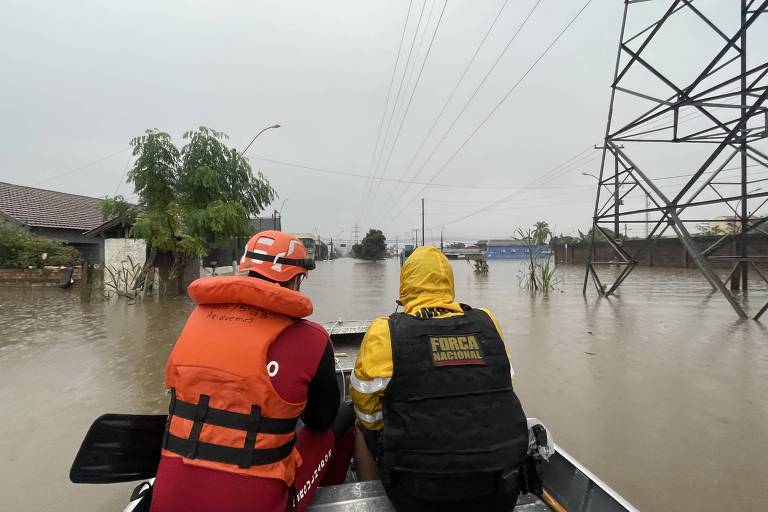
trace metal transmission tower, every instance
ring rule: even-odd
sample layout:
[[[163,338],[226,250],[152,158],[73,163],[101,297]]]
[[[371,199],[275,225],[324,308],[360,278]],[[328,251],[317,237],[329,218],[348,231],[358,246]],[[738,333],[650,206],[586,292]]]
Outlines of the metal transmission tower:
[[[359,225],[355,224],[352,229],[352,238],[354,242],[354,244],[359,244],[360,240],[360,229]]]
[[[762,145],[768,137],[768,45],[765,41],[768,0],[745,0],[715,3],[716,17],[694,0],[673,0],[665,1],[625,0],[620,41],[615,68],[591,233],[591,246],[584,281],[584,294],[591,279],[600,295],[611,296],[635,268],[642,254],[670,229],[678,236],[689,257],[713,287],[722,294],[741,318],[747,317],[742,304],[713,270],[712,260],[729,261],[731,289],[747,294],[750,268],[768,284],[749,251],[749,234],[762,231],[768,221],[768,185],[761,187],[768,164],[768,149]],[[649,226],[642,248],[632,253],[624,245],[620,233],[621,224]],[[691,223],[711,227],[715,221],[729,226],[718,240],[706,246],[689,233]],[[683,182],[669,183],[668,170],[682,161],[693,162],[691,173],[679,177]],[[613,256],[599,255],[595,241],[605,239]],[[606,278],[605,264],[616,265],[618,259],[619,271]],[[768,303],[754,315],[757,320],[768,308]],[[732,255],[722,255],[723,249],[732,249]]]

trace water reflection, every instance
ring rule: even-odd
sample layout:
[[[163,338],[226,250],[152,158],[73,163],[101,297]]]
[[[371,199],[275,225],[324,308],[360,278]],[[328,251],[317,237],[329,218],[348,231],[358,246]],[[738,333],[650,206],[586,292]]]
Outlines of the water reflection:
[[[489,276],[476,276],[464,261],[454,262],[458,300],[474,305],[491,307],[501,321],[517,373],[516,386],[528,414],[548,422],[559,443],[643,510],[713,510],[755,509],[768,501],[768,493],[762,483],[768,464],[761,454],[768,451],[768,331],[758,323],[735,321],[733,312],[695,271],[638,268],[612,299],[582,298],[583,267],[561,267],[561,290],[535,297],[520,288],[515,262],[492,262]],[[0,490],[8,510],[120,510],[130,486],[77,486],[67,483],[68,466],[91,420],[104,412],[160,412],[167,406],[162,383],[164,361],[192,306],[188,299],[152,300],[132,306],[124,302],[80,304],[78,294],[57,289],[0,288],[0,400],[4,420],[0,427]],[[395,261],[376,263],[342,260],[321,263],[303,288],[315,302],[314,320],[365,319],[393,312],[398,292],[399,267]],[[755,291],[750,301],[766,301],[765,292]]]

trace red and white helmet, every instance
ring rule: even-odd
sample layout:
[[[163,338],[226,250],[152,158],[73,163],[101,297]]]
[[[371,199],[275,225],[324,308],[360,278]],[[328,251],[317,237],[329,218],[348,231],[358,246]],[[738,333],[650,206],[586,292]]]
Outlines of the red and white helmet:
[[[240,260],[238,268],[240,272],[253,271],[271,280],[279,282],[286,282],[301,273],[306,277],[309,270],[315,269],[315,263],[313,259],[307,257],[307,250],[299,239],[289,234],[278,231],[269,230],[260,232],[251,237],[246,244],[244,253]]]

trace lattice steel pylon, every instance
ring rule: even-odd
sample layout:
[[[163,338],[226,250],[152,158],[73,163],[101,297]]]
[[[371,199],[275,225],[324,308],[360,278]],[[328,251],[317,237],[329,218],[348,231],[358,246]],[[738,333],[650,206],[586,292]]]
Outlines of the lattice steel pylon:
[[[642,254],[671,228],[713,289],[721,293],[741,318],[748,318],[742,299],[747,294],[750,268],[768,285],[768,281],[749,251],[750,235],[761,231],[768,219],[768,176],[761,176],[768,167],[768,150],[761,145],[768,139],[768,48],[766,19],[768,0],[745,0],[709,3],[710,13],[696,0],[625,0],[618,54],[616,60],[591,233],[590,250],[582,290],[586,294],[590,278],[601,296],[612,295],[636,267]],[[632,254],[624,245],[620,232],[620,225],[645,225],[647,244]],[[689,232],[689,223],[697,223],[700,228],[725,224],[721,238],[705,247]],[[605,239],[616,255],[607,261],[596,260],[596,238]],[[710,264],[715,257],[733,262],[730,273],[723,281]],[[695,162],[689,175],[668,177],[670,167],[683,161]],[[607,264],[620,266],[611,283],[600,275]],[[734,256],[717,255],[720,250],[733,246]],[[753,315],[756,320],[768,309],[768,302]],[[671,178],[684,178],[683,183],[664,183]],[[683,55],[686,46],[692,49],[690,58]],[[716,216],[717,212],[730,212],[727,216]],[[742,298],[731,292],[740,289]],[[700,30],[691,37],[693,27]],[[736,170],[736,178],[727,175]],[[731,290],[724,284],[730,280]]]

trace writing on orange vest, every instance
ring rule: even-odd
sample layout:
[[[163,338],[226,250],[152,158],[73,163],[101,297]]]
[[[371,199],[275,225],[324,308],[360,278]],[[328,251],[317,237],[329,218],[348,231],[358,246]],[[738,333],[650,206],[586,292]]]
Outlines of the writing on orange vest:
[[[162,454],[169,457],[180,457],[187,464],[244,475],[280,479],[291,485],[301,458],[294,447],[296,422],[306,403],[291,403],[281,398],[271,385],[267,355],[270,346],[284,330],[297,320],[312,313],[312,303],[304,294],[258,278],[239,276],[201,278],[193,282],[188,289],[189,296],[197,303],[170,355],[165,368],[165,382],[172,395]]]

